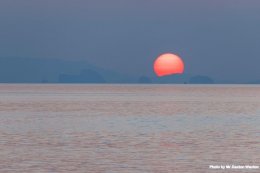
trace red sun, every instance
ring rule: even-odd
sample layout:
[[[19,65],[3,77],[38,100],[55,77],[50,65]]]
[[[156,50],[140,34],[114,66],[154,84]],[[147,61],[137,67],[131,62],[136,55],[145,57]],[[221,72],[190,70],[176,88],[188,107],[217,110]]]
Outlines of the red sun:
[[[155,60],[154,65],[154,71],[156,74],[156,75],[160,77],[163,76],[177,74],[182,74],[184,71],[184,63],[180,57],[174,54],[168,53],[166,53],[161,55]]]

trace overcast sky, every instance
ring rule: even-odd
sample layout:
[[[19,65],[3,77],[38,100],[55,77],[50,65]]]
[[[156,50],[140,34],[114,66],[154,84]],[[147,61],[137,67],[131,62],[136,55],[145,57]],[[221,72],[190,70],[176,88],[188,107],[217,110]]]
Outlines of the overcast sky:
[[[218,80],[245,81],[260,79],[260,0],[254,0],[128,0],[0,0],[0,57],[8,56],[42,58],[56,58],[74,60],[85,60],[98,66],[132,75],[153,75],[152,64],[157,55],[166,52],[178,53],[186,63],[186,73],[208,75]]]

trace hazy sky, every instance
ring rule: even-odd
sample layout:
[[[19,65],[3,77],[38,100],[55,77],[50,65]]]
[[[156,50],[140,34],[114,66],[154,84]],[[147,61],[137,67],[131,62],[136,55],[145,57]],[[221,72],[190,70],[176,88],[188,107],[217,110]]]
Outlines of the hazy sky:
[[[218,80],[246,81],[260,79],[260,0],[254,0],[130,0],[0,0],[0,57],[12,56],[42,58],[57,58],[73,60],[85,60],[96,65],[128,74],[141,75],[153,75],[152,64],[157,55],[166,52],[178,53],[184,59],[186,66],[186,73],[208,75]]]

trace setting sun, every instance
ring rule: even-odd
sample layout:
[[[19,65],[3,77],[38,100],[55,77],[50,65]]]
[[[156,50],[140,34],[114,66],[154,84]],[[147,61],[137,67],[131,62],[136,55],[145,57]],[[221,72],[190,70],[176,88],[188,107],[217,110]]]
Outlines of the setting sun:
[[[163,76],[175,74],[182,74],[184,71],[184,64],[181,58],[178,56],[174,54],[168,53],[166,53],[161,55],[155,60],[154,65],[154,71],[156,74],[156,75],[160,77]]]

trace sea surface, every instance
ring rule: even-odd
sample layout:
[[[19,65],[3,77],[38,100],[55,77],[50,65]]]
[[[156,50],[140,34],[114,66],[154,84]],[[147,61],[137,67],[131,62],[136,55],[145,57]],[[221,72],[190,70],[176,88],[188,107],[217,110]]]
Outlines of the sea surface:
[[[98,85],[26,84],[0,84],[0,173],[65,173],[69,172],[76,173],[179,173],[260,172],[260,169],[240,169],[236,168],[230,169],[214,168],[209,166],[241,165],[260,166],[260,85]]]

